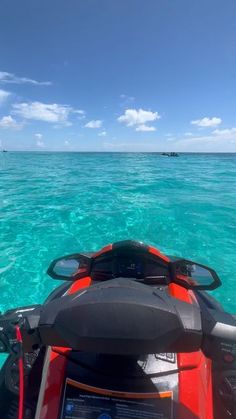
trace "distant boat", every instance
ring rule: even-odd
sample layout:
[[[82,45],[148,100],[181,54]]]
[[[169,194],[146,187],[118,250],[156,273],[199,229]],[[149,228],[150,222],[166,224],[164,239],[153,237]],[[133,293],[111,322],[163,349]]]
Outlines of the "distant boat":
[[[179,157],[179,154],[175,152],[164,152],[160,154],[163,156],[170,157]]]
[[[6,153],[8,151],[4,149],[0,151],[4,152],[2,153]]]

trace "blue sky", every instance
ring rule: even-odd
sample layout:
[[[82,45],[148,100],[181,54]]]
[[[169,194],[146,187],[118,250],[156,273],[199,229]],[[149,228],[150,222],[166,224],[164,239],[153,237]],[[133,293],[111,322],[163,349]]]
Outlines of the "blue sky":
[[[9,150],[96,151],[236,151],[236,4],[235,0],[125,0],[21,0],[2,0],[0,18],[0,146]]]

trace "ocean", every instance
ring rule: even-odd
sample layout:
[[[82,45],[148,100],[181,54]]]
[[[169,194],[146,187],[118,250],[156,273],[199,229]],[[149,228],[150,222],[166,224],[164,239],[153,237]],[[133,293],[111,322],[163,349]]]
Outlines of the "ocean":
[[[49,264],[54,258],[75,252],[96,250],[111,242],[127,239],[136,239],[154,245],[167,254],[185,257],[213,267],[218,273],[223,283],[222,287],[214,291],[213,295],[232,313],[236,312],[236,154],[181,154],[179,158],[168,158],[155,153],[51,153],[9,152],[0,154],[0,309],[3,311],[9,308],[36,303],[42,303],[52,289],[59,285],[59,281],[54,280],[47,276],[46,271]]]

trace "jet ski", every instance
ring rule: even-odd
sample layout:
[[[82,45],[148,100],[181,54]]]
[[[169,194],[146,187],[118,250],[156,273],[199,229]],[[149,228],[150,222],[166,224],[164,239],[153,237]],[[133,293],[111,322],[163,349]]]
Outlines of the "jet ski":
[[[160,155],[167,157],[179,157],[179,154],[175,152],[164,152]]]
[[[165,255],[154,247],[135,241],[122,241],[107,246],[97,252],[86,252],[64,256],[53,261],[47,270],[50,277],[65,281],[50,294],[44,304],[21,307],[9,310],[0,316],[0,351],[10,353],[0,372],[0,418],[5,419],[96,419],[221,419],[236,418],[236,318],[224,310],[207,291],[220,287],[221,281],[214,270],[199,263],[180,258]]]

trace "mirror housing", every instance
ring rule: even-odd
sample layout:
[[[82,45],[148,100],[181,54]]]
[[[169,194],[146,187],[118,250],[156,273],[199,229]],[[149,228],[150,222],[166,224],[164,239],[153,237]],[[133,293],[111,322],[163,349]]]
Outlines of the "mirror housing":
[[[219,287],[221,283],[220,279],[217,274],[214,270],[204,265],[191,261],[183,259],[180,259],[170,263],[170,269],[171,273],[172,281],[188,289],[208,290],[212,290]]]
[[[71,254],[55,260],[51,263],[46,273],[54,279],[73,281],[90,275],[91,267],[91,257],[81,254]]]

